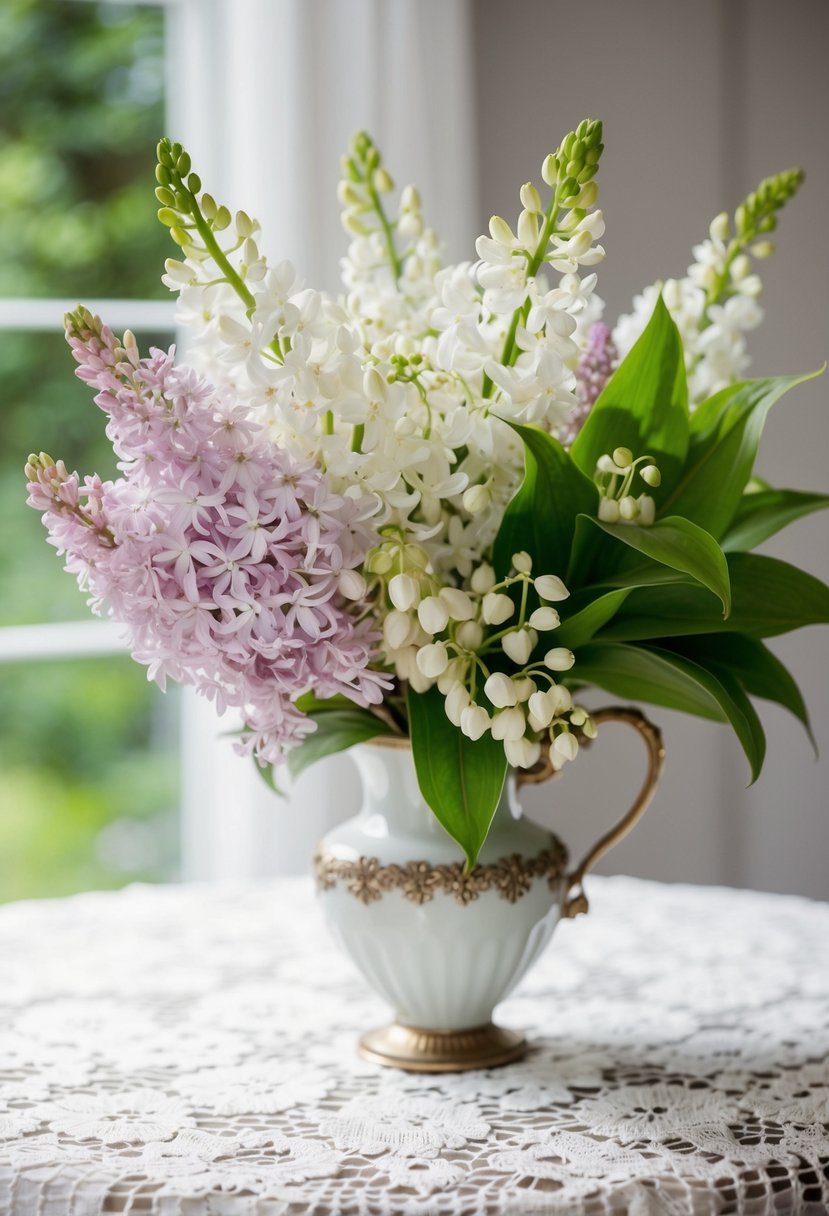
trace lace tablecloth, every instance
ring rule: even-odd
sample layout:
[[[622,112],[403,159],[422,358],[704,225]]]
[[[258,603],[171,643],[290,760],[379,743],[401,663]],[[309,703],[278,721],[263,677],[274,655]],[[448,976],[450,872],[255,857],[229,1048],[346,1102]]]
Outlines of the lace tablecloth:
[[[357,1031],[381,1022],[386,1012],[331,944],[305,880],[283,880],[242,890],[204,886],[130,890],[0,907],[0,1214],[78,1216],[117,1211],[202,1216],[486,1216],[490,1214],[605,1213],[829,1213],[829,906],[762,894],[593,878],[589,916],[561,925],[544,959],[500,1011],[501,1021],[530,1031],[533,1047],[525,1062],[490,1072],[419,1078],[360,1063],[353,1050]]]

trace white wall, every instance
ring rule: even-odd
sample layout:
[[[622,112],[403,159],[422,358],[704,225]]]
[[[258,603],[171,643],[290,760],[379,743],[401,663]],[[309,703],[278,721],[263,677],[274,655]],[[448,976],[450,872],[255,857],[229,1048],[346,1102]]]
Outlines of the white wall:
[[[817,368],[829,355],[829,229],[825,201],[829,194],[829,78],[824,57],[829,40],[829,6],[821,0],[696,0],[692,5],[654,0],[592,0],[579,6],[557,0],[476,0],[474,7],[478,96],[481,227],[491,213],[516,214],[516,186],[534,174],[561,134],[586,115],[604,119],[606,148],[599,179],[608,227],[599,286],[614,317],[637,289],[660,276],[683,273],[690,249],[716,211],[733,207],[762,177],[797,163],[807,169],[807,185],[782,218],[777,255],[764,265],[766,321],[753,340],[755,375]],[[816,627],[772,644],[792,668],[811,708],[823,760],[816,764],[802,730],[783,710],[762,709],[770,741],[766,768],[755,788],[745,790],[746,766],[728,730],[655,709],[651,716],[664,726],[669,761],[662,789],[642,825],[600,868],[674,880],[722,882],[829,897],[829,637]],[[759,471],[775,485],[828,490],[829,377],[785,398],[769,422]],[[636,785],[637,770],[621,727],[616,735],[548,789],[527,796],[533,812],[563,826],[565,839],[586,841],[597,833],[618,799],[608,776],[618,757],[626,764],[627,790]],[[768,544],[765,550],[829,579],[826,517],[818,515]]]

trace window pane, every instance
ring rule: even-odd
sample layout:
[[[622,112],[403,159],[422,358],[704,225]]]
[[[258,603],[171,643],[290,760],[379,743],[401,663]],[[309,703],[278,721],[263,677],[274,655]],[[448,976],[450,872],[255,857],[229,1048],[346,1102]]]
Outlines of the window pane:
[[[60,895],[91,888],[116,887],[131,881],[157,881],[175,877],[178,871],[178,698],[175,691],[165,694],[146,680],[145,671],[126,657],[0,665],[0,900]]]
[[[159,277],[170,240],[155,218],[154,181],[155,143],[163,132],[163,11],[153,6],[46,0],[5,0],[0,6],[0,296],[141,297],[165,296]]]
[[[45,450],[82,474],[97,472],[105,479],[116,475],[115,457],[105,435],[105,416],[94,403],[92,391],[72,374],[76,364],[61,334],[0,333],[0,466],[0,568],[3,572],[3,593],[0,597],[0,626],[90,618],[84,595],[80,593],[73,578],[62,571],[63,561],[47,543],[39,514],[27,507],[23,466],[29,452]],[[151,345],[170,346],[172,335],[139,335],[143,351]]]

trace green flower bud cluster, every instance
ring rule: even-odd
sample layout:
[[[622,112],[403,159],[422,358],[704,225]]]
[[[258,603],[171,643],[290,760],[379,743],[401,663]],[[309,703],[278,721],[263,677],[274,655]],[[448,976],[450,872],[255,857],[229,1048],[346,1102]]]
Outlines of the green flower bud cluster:
[[[777,225],[776,214],[797,192],[805,177],[803,170],[795,167],[763,180],[735,211],[734,222],[736,235],[744,244],[773,231]]]
[[[557,187],[559,198],[564,206],[575,206],[582,188],[595,177],[603,149],[602,134],[602,124],[600,120],[585,119],[565,137],[556,152],[548,155],[542,167],[542,176],[548,185]]]
[[[398,280],[403,276],[407,254],[398,249],[397,236],[402,235],[408,238],[417,238],[423,230],[420,197],[414,187],[406,187],[401,194],[396,218],[392,218],[384,197],[392,194],[395,189],[394,180],[383,165],[380,151],[368,133],[361,131],[353,136],[348,151],[341,161],[342,177],[338,186],[338,198],[343,207],[342,222],[345,231],[354,237],[367,237],[379,231],[382,235],[389,264]]]
[[[157,213],[159,221],[169,228],[171,237],[189,260],[197,262],[212,258],[227,283],[234,289],[250,312],[256,303],[242,276],[231,264],[228,255],[238,249],[243,242],[249,242],[246,260],[252,262],[258,258],[258,251],[252,238],[258,226],[245,212],[239,211],[234,218],[227,207],[220,204],[208,193],[201,194],[202,184],[199,175],[192,171],[191,158],[182,145],[165,137],[158,143],[155,196],[161,205]],[[215,235],[232,227],[232,247],[224,250]]]

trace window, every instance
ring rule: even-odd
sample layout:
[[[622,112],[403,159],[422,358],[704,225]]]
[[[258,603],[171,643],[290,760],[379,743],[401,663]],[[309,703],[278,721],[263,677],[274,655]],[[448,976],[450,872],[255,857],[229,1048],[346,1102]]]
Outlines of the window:
[[[166,235],[155,222],[151,183],[154,143],[164,123],[165,13],[160,6],[66,0],[15,0],[0,12],[0,391],[4,403],[0,423],[0,568],[3,572],[0,627],[0,892],[1,900],[171,876],[178,867],[177,705],[161,697],[116,641],[116,629],[91,618],[83,598],[48,545],[36,513],[25,507],[21,464],[28,450],[46,448],[82,472],[116,473],[101,414],[72,373],[73,362],[62,338],[62,313],[80,299],[97,306],[116,327],[130,325],[144,342],[170,343],[174,311],[157,274],[166,252]]]

